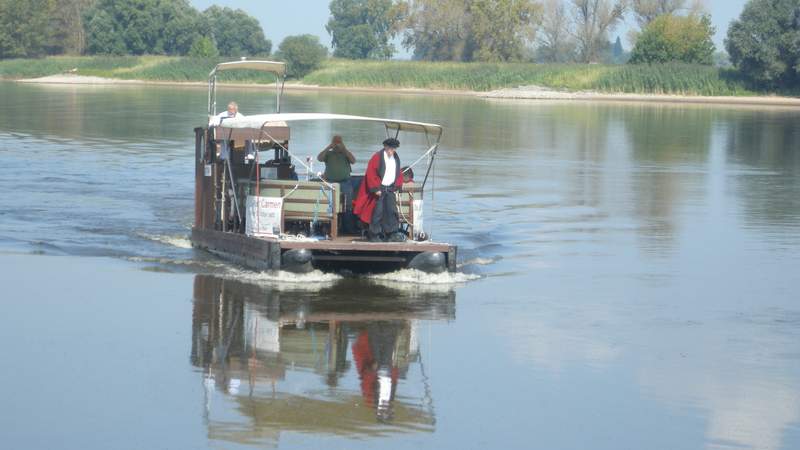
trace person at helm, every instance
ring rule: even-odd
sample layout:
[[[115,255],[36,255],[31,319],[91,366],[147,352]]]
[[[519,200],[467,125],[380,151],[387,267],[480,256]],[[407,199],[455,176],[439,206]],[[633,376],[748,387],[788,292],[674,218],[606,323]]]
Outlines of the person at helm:
[[[364,178],[360,185],[354,206],[354,212],[364,223],[368,224],[368,234],[370,242],[393,241],[405,241],[405,236],[399,230],[399,220],[396,202],[395,193],[402,187],[403,181],[400,160],[396,149],[401,145],[396,138],[389,138],[383,141],[383,148],[372,155],[368,163]]]

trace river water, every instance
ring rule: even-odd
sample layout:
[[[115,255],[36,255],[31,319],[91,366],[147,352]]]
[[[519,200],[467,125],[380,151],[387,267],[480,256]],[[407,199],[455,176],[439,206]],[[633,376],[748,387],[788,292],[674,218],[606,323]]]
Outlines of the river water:
[[[257,273],[238,268],[191,249],[187,238],[193,216],[193,128],[205,121],[205,89],[169,87],[27,85],[3,82],[0,88],[0,256],[2,290],[0,339],[5,345],[0,381],[0,440],[3,448],[324,448],[761,449],[800,449],[800,124],[798,110],[663,104],[492,101],[471,98],[339,93],[286,93],[283,108],[287,112],[331,112],[435,122],[446,127],[435,176],[436,195],[427,201],[426,222],[435,239],[459,245],[459,273],[429,277],[406,271],[378,277]],[[372,125],[293,126],[293,151],[314,156],[335,132],[343,134],[361,169],[384,135]],[[268,91],[223,89],[219,98],[238,100],[244,114],[271,111],[273,98]],[[400,156],[407,162],[423,151],[421,138],[401,135]]]

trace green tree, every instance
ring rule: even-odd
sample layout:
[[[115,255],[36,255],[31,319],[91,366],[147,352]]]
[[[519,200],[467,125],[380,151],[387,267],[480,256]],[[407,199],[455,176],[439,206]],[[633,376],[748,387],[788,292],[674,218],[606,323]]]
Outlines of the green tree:
[[[86,34],[87,38],[86,49],[87,53],[94,54],[100,54],[121,55],[127,53],[128,49],[120,33],[117,28],[117,24],[108,12],[99,9],[86,23]]]
[[[470,3],[469,10],[471,18],[471,29],[470,38],[472,45],[472,60],[483,61],[518,61],[523,59],[528,43],[534,40],[536,33],[536,26],[540,21],[541,6],[530,0],[474,0]]]
[[[541,4],[532,0],[446,0],[440,1],[424,0],[412,3],[406,22],[407,29],[404,38],[403,45],[407,48],[414,48],[415,59],[442,60],[517,61],[526,57],[529,43],[536,37],[536,27],[541,21]]]
[[[327,56],[327,50],[325,46],[321,44],[318,37],[310,34],[291,36],[286,37],[280,44],[277,52],[278,57],[287,63],[287,75],[299,79],[319,67],[321,63]]]
[[[800,0],[750,0],[746,5],[739,19],[732,22],[728,29],[725,46],[733,64],[743,75],[761,87],[772,88],[800,88]]]
[[[205,23],[202,16],[196,9],[190,8],[178,7],[168,13],[169,21],[163,31],[163,49],[166,54],[175,55],[187,55],[193,47],[194,43],[209,35],[208,31],[204,27]]]
[[[261,55],[266,56],[270,54],[272,47],[271,41],[266,39],[259,21],[239,8],[235,10],[227,7],[211,6],[203,12],[207,28],[210,32],[221,55],[228,56],[250,56]]]
[[[206,36],[201,36],[194,41],[188,52],[188,56],[194,57],[209,58],[219,56],[219,52],[212,39]]]
[[[95,4],[87,10],[84,16],[87,21],[86,34],[88,53],[135,54],[185,54],[198,34],[199,16],[196,10],[185,0],[98,0]]]
[[[336,57],[355,59],[375,58],[380,59],[389,58],[394,54],[395,48],[389,41],[398,33],[406,15],[407,5],[404,1],[396,0],[332,0],[329,7],[331,14],[326,29],[332,38],[332,46]]]
[[[220,54],[227,56],[268,55],[271,49],[271,42],[265,39],[259,21],[242,11],[213,6],[201,14],[185,0],[98,0],[84,13],[87,53],[120,54],[156,54],[187,55],[196,43],[205,45],[194,50],[214,51],[199,40],[204,37],[210,38]],[[85,0],[54,0],[59,1],[89,1]]]
[[[54,11],[55,2],[51,0],[30,0],[26,1],[0,0],[0,58],[10,58],[39,57],[47,53],[48,47],[51,43],[51,34],[52,30],[49,26],[52,15]]]
[[[712,39],[714,28],[711,24],[710,18],[706,15],[699,16],[693,15],[684,17],[666,14],[656,18],[647,25],[639,35],[631,54],[630,63],[658,63],[677,62],[709,65],[713,64],[713,57],[715,49]]]
[[[462,60],[466,59],[467,40],[470,32],[470,18],[467,12],[467,0],[419,0],[411,3],[405,25],[406,29],[403,40],[403,46],[408,49],[413,49],[414,59],[439,61],[450,60]]]
[[[618,64],[622,62],[625,56],[625,52],[623,47],[619,35],[617,37],[612,48],[612,56],[614,63]]]

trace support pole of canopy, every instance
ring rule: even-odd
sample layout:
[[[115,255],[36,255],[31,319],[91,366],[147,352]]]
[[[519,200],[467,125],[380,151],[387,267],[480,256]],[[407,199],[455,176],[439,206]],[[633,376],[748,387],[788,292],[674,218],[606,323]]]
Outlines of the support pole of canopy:
[[[280,102],[284,88],[285,82],[285,75],[283,75],[280,79],[280,88],[278,85],[279,78],[277,74],[276,75],[276,112],[280,114]]]

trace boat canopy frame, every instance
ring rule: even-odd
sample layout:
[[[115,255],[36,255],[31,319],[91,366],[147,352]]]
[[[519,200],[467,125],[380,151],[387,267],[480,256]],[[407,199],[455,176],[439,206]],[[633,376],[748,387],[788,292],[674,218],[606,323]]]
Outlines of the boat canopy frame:
[[[303,160],[292,153],[276,139],[270,135],[269,128],[282,125],[289,122],[306,121],[355,121],[380,123],[384,125],[387,137],[397,137],[401,131],[424,133],[428,146],[427,151],[406,168],[406,172],[427,157],[429,157],[428,165],[422,186],[423,190],[435,160],[442,133],[442,127],[438,124],[383,118],[337,114],[317,113],[277,113],[275,114],[262,114],[230,119],[225,121],[217,128],[224,136],[226,132],[229,138],[236,129],[240,138],[242,133],[252,132],[250,136],[244,139],[259,140],[266,138],[272,141],[310,172],[311,168]]]
[[[249,60],[243,59],[240,61],[236,61],[221,63],[216,65],[209,74],[208,81],[208,113],[209,117],[216,115],[216,101],[217,77],[219,72],[234,70],[253,70],[275,74],[276,96],[276,113],[280,113],[280,102],[284,87],[286,74],[286,66],[285,62],[261,60]]]
[[[325,113],[277,113],[256,115],[226,120],[216,127],[222,136],[227,136],[226,140],[230,140],[235,129],[237,133],[237,138],[256,140],[268,139],[305,168],[308,174],[312,172],[311,168],[303,159],[298,157],[291,152],[277,139],[270,135],[270,128],[274,130],[282,128],[289,122],[308,121],[354,121],[380,123],[384,125],[387,137],[397,137],[401,131],[423,133],[429,148],[424,153],[405,169],[404,173],[410,170],[424,159],[428,159],[425,175],[421,185],[421,192],[425,193],[425,187],[431,173],[433,173],[431,191],[431,206],[435,217],[435,161],[443,130],[441,125],[429,123],[383,118]],[[428,237],[433,238],[433,220],[431,220]],[[333,186],[325,180],[320,181],[333,191]]]

